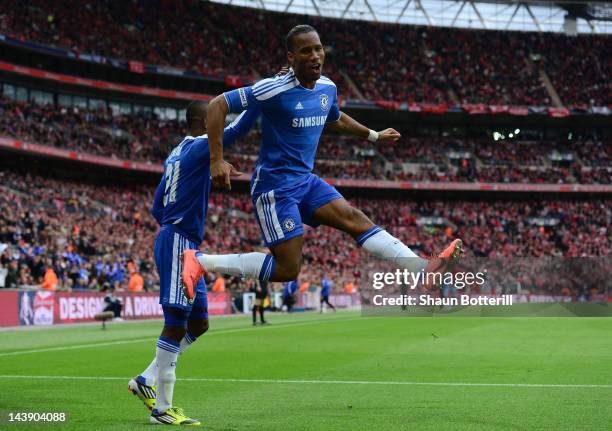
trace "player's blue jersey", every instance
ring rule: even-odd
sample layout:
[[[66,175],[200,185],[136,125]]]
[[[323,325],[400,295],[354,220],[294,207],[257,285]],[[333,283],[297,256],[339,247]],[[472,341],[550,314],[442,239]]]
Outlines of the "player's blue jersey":
[[[240,112],[255,107],[262,111],[262,142],[256,169],[253,175],[251,193],[271,190],[278,186],[295,184],[312,172],[319,139],[326,123],[338,121],[340,117],[336,86],[331,80],[323,76],[316,82],[314,89],[308,89],[300,85],[292,70],[285,75],[263,80],[250,87],[245,87],[224,93],[230,112]]]
[[[176,147],[172,151],[164,163],[164,174],[156,191],[152,211],[153,215],[161,226],[169,226],[193,242],[200,244],[203,238],[209,196],[211,187],[210,172],[210,155],[207,134],[198,137],[188,136]],[[242,114],[232,123],[224,129],[223,144],[227,146],[248,132],[259,116],[259,110],[251,109]]]
[[[285,283],[283,291],[283,296],[285,297],[293,295],[297,292],[298,288],[298,284],[296,280],[292,281],[290,281]]]
[[[329,296],[331,287],[332,284],[330,280],[326,278],[325,277],[322,281],[322,285],[321,296]]]

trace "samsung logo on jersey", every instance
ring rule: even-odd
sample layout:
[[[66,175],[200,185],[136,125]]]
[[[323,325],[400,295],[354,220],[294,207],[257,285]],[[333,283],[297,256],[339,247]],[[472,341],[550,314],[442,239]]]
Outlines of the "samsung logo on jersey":
[[[325,125],[326,120],[328,115],[323,116],[316,116],[297,118],[293,118],[292,123],[292,127],[297,128],[310,127],[321,126]]]

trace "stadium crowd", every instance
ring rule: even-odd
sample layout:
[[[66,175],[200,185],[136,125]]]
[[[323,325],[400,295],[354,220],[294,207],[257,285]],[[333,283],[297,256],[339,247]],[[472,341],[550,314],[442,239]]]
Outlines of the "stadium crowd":
[[[24,40],[64,47],[73,51],[184,69],[207,75],[241,75],[251,81],[274,73],[285,61],[283,37],[292,26],[306,22],[319,29],[328,52],[327,74],[339,84],[339,93],[344,97],[454,104],[463,103],[483,103],[495,105],[551,105],[551,99],[540,76],[541,70],[547,73],[563,104],[567,106],[612,106],[612,84],[608,78],[612,55],[608,36],[569,36],[547,33],[480,31],[396,25],[274,13],[248,8],[234,7],[196,0],[167,0],[123,2],[115,0],[91,1],[8,0],[0,3],[0,33]]]
[[[56,106],[52,104],[39,104],[31,102],[17,102],[2,96],[0,100],[0,133],[16,138],[42,144],[100,155],[130,160],[162,162],[183,132],[184,123],[173,120],[161,120],[155,114],[115,115],[106,110]]]
[[[97,289],[106,284],[129,289],[155,289],[157,282],[152,253],[157,226],[149,212],[154,187],[142,185],[103,185],[80,181],[54,179],[38,174],[4,169],[0,174],[0,263],[8,272],[5,286],[36,285],[51,289]],[[464,237],[468,257],[564,257],[609,256],[612,251],[612,206],[608,200],[450,201],[418,201],[358,198],[350,200],[377,223],[405,241],[408,246],[424,256],[445,246],[451,237]],[[326,227],[306,229],[303,268],[300,280],[318,284],[324,271],[336,281],[339,288],[348,283],[363,284],[367,278],[365,262],[373,262],[348,236]],[[261,249],[261,238],[251,211],[251,202],[247,194],[212,192],[205,239],[202,249],[210,253],[223,253]],[[141,286],[133,284],[134,275],[142,277]],[[241,282],[227,283],[240,288]]]
[[[594,106],[612,106],[612,82],[610,78],[610,70],[612,70],[612,44],[609,36],[600,37],[592,36],[571,37],[555,34],[548,34],[540,39],[537,51],[541,54],[543,65],[562,101],[568,104],[585,107]],[[547,52],[554,52],[554,55],[546,55]]]
[[[520,35],[510,32],[486,32],[439,28],[426,41],[440,59],[440,66],[461,103],[481,103],[489,105],[551,105],[545,86],[540,80],[538,67],[528,60],[531,44],[541,36],[535,33],[528,33]]]
[[[376,145],[364,140],[325,133],[322,137],[318,150],[316,172],[324,177],[366,179],[479,182],[595,183],[612,184],[612,144],[592,137],[562,143],[549,141],[500,141],[447,138],[442,139],[406,137],[393,144]],[[184,122],[176,120],[161,120],[153,113],[113,115],[109,110],[58,106],[16,101],[3,96],[0,100],[0,135],[47,145],[116,158],[157,163],[163,162],[170,151],[184,136]],[[252,172],[259,152],[260,132],[256,130],[227,149],[228,158],[244,172]],[[557,167],[554,160],[556,154],[570,157]]]
[[[122,188],[56,180],[23,172],[3,171],[0,175],[0,206],[3,210],[0,216],[0,242],[9,245],[2,256],[2,263],[9,268],[7,284],[31,285],[44,283],[47,269],[52,269],[57,287],[68,289],[98,289],[105,283],[116,286],[127,286],[133,273],[142,274],[144,283],[150,288],[155,282],[152,262],[150,258],[152,245],[156,230],[156,224],[149,212],[153,191],[142,187]],[[45,288],[54,288],[47,283]]]

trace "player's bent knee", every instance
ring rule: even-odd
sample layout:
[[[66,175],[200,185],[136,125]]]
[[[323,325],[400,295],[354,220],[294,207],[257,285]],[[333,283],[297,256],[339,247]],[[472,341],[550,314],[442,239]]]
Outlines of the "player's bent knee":
[[[281,282],[286,282],[296,280],[299,275],[299,271],[297,270],[292,270],[288,271],[277,271],[274,276],[272,281]]]
[[[296,279],[299,275],[301,268],[301,262],[293,262],[285,265],[281,266],[277,264],[277,267],[275,272],[274,281],[283,282],[292,281]]]
[[[295,259],[277,260],[277,265],[276,265],[274,281],[291,281],[295,280],[298,276],[300,272],[301,268],[301,254],[299,259]]]

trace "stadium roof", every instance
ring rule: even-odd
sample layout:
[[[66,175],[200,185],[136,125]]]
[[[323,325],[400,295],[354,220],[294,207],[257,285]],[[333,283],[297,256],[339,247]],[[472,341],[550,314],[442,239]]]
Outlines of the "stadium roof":
[[[612,1],[573,1],[569,0],[545,1],[492,0],[486,1],[464,0],[279,0],[213,0],[218,3],[257,8],[273,11],[323,16],[327,17],[408,24],[442,26],[481,29],[560,32],[574,33],[603,33],[612,34]]]

